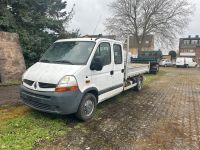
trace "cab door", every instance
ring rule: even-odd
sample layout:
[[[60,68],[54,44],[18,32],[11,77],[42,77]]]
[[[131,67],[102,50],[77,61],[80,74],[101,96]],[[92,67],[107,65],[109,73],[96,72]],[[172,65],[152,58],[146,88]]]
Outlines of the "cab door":
[[[121,44],[115,44],[114,42],[113,46],[114,60],[114,67],[113,82],[113,86],[114,86],[116,90],[115,89],[115,94],[117,94],[123,91],[124,75],[124,70],[125,72],[124,68],[123,53]]]
[[[91,73],[91,76],[92,84],[97,88],[99,96],[99,102],[101,102],[106,99],[109,98],[109,93],[112,89],[113,85],[113,64],[112,57],[113,53],[111,49],[111,44],[108,42],[101,42],[98,46],[97,48],[93,60],[95,57],[99,57],[102,58],[103,67],[101,71],[97,71],[93,70]]]

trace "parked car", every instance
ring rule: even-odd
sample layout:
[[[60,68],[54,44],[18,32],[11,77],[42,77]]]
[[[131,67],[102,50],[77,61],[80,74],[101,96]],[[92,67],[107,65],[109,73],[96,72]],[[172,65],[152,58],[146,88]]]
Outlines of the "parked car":
[[[178,57],[176,60],[176,67],[186,67],[187,68],[192,67],[196,67],[197,65],[197,64],[193,59],[193,58],[182,57]]]
[[[164,59],[160,61],[162,62],[158,63],[160,64],[158,65],[166,67],[173,66],[173,64],[171,60]]]
[[[34,109],[45,112],[59,114],[76,114],[77,118],[85,121],[91,118],[94,111],[95,111],[96,105],[112,97],[117,95],[126,90],[134,88],[138,91],[142,90],[143,80],[143,74],[149,72],[149,64],[142,65],[136,67],[126,61],[123,52],[123,46],[122,42],[110,39],[96,38],[79,38],[77,39],[70,39],[58,40],[50,47],[39,61],[27,70],[23,76],[20,94],[23,102]]]

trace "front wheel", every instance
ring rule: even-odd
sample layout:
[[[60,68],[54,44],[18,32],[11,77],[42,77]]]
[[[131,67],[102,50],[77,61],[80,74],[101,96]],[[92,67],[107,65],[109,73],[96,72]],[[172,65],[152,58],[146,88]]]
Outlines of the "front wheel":
[[[81,120],[84,121],[86,121],[92,118],[93,112],[95,111],[97,102],[97,98],[92,94],[91,93],[87,93],[83,98],[81,102],[78,110],[76,114],[76,117]]]

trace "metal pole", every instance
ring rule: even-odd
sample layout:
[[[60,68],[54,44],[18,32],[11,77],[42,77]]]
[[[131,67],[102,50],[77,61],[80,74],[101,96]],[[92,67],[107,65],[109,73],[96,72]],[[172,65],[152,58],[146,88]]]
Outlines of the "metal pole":
[[[130,40],[130,36],[128,34],[127,43],[126,55],[125,66],[125,79],[127,79],[127,71],[128,69],[127,70],[128,64],[128,59],[129,47],[130,49],[129,44]]]

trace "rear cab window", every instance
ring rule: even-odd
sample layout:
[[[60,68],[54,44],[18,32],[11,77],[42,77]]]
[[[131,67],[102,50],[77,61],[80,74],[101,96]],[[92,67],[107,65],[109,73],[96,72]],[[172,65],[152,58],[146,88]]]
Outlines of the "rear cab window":
[[[122,48],[120,44],[115,44],[113,45],[114,55],[114,63],[117,64],[122,64],[123,60],[121,59],[123,59],[122,56]]]

